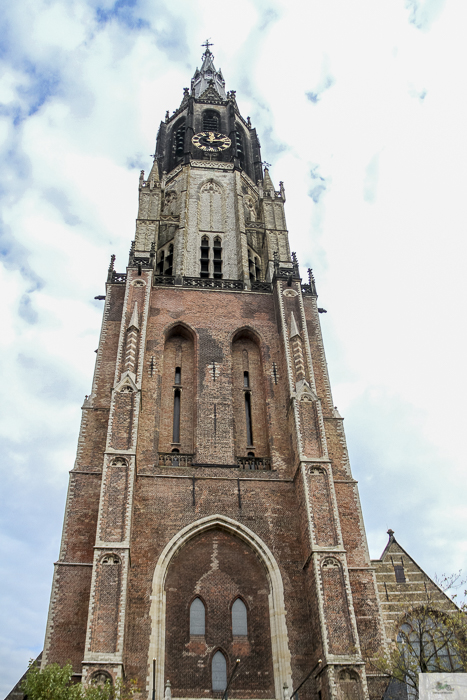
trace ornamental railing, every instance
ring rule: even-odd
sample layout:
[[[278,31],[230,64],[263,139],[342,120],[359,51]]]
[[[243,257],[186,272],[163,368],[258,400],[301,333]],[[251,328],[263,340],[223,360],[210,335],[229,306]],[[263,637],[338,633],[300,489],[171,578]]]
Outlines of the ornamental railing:
[[[249,470],[271,470],[271,462],[269,458],[245,457],[236,457],[237,465],[240,469]]]
[[[210,289],[218,289],[234,291],[244,291],[244,283],[240,280],[219,279],[194,277],[183,277],[182,287],[190,287]]]
[[[110,282],[113,284],[125,284],[127,280],[127,273],[120,273],[113,271],[112,270]]]
[[[171,453],[158,453],[158,466],[168,466],[191,467],[192,465],[194,455],[192,454]]]
[[[188,288],[213,289],[220,289],[224,291],[246,291],[263,292],[268,293],[272,292],[272,286],[269,282],[255,281],[251,282],[250,288],[241,280],[221,279],[194,277],[180,277],[164,275],[154,275],[154,285],[159,286],[176,286]]]

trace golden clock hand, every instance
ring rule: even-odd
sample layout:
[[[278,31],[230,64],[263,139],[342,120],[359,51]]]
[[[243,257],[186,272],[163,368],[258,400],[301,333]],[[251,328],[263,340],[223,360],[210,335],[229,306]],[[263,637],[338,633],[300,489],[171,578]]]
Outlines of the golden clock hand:
[[[208,137],[210,142],[214,141],[215,140],[216,140],[215,136],[213,132],[209,132],[209,137]]]

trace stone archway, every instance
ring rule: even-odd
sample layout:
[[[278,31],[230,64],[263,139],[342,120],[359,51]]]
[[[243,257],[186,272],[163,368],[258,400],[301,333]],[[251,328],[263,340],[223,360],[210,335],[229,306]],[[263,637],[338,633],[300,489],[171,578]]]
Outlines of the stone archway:
[[[165,547],[157,563],[154,573],[150,608],[151,630],[148,664],[147,689],[150,697],[152,686],[152,660],[156,658],[156,697],[164,697],[164,678],[166,607],[165,582],[171,560],[188,541],[200,533],[213,528],[223,529],[248,544],[258,557],[265,567],[270,588],[270,592],[268,596],[274,681],[275,699],[280,700],[284,683],[292,688],[291,669],[291,662],[286,623],[283,585],[280,570],[274,557],[264,542],[251,530],[237,521],[221,515],[213,515],[194,522],[177,533]]]

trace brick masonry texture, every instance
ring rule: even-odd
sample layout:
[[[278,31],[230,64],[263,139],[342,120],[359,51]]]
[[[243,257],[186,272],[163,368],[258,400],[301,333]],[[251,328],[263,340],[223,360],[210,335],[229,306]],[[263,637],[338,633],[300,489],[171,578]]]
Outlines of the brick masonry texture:
[[[185,526],[218,512],[246,525],[269,547],[277,561],[283,581],[287,631],[295,686],[323,653],[323,633],[330,644],[330,654],[354,655],[355,642],[342,564],[316,569],[314,547],[334,549],[343,537],[352,564],[369,566],[358,500],[348,467],[341,421],[329,415],[323,436],[317,405],[312,401],[299,401],[301,439],[307,459],[321,458],[326,439],[332,461],[327,467],[314,466],[307,473],[307,492],[302,487],[287,377],[295,378],[296,364],[287,364],[275,295],[219,292],[155,287],[151,290],[142,360],[140,413],[134,414],[135,392],[115,392],[110,447],[121,452],[130,449],[132,431],[137,425],[136,474],[132,503],[131,558],[125,607],[121,609],[123,570],[119,564],[97,569],[89,651],[98,654],[106,668],[115,656],[122,613],[125,633],[122,657],[126,676],[136,678],[144,688],[148,677],[148,650],[151,633],[150,608],[154,568],[166,544]],[[237,653],[242,657],[242,669],[250,674],[247,688],[239,676],[232,696],[265,698],[274,696],[269,645],[270,623],[266,608],[256,622],[260,641],[230,639],[217,632],[218,639],[186,639],[186,620],[196,585],[205,573],[215,537],[228,568],[235,569],[238,593],[249,604],[244,588],[251,583],[254,571],[263,572],[262,565],[240,540],[217,529],[188,543],[169,568],[168,583],[173,576],[179,584],[166,586],[167,639],[165,676],[171,679],[175,697],[200,697],[210,691],[210,662],[217,648],[224,650],[230,668]],[[99,474],[75,474],[84,481],[78,492],[71,488],[66,522],[67,542],[84,538],[88,548],[78,556],[92,562],[100,483]],[[129,470],[123,463],[107,468],[101,515],[101,538],[108,545],[124,541],[128,508]],[[110,407],[111,373],[99,366],[91,406],[86,410],[93,418],[85,426],[80,461],[86,456],[81,470],[103,467],[108,411],[96,411],[98,400]],[[363,612],[377,609],[371,572],[354,570],[350,579],[362,647],[380,639],[377,615],[365,622]],[[271,472],[233,470],[237,457],[245,457],[251,450],[259,458],[271,458]],[[159,467],[159,453],[169,453],[175,447],[183,454],[193,455],[194,467]],[[173,443],[174,389],[181,391],[180,443]],[[250,391],[254,446],[246,441],[245,390]],[[116,359],[117,322],[106,334],[102,351]],[[321,363],[310,376],[316,387],[326,387]],[[60,644],[54,637],[54,626],[48,660],[56,659]],[[317,686],[309,682],[300,693],[303,698],[313,697]],[[93,501],[86,494],[90,478],[95,485]],[[88,523],[80,536],[75,529],[83,518]],[[87,598],[79,608],[82,620],[87,616]],[[222,576],[216,586],[234,591]],[[175,367],[181,367],[180,385],[175,385]],[[99,446],[99,455],[90,454],[89,445]],[[328,685],[322,681],[322,697],[328,697]],[[129,311],[124,314],[123,329],[129,324]],[[300,306],[294,303],[294,312],[300,320]],[[248,372],[249,387],[244,386],[244,372]],[[55,606],[54,620],[63,613]],[[135,304],[131,292],[126,303]]]
[[[229,676],[237,657],[241,657],[241,664],[231,690],[242,697],[260,697],[269,698],[274,696],[268,597],[270,591],[265,569],[251,550],[237,539],[220,530],[212,530],[191,540],[174,560],[169,569],[166,582],[167,600],[166,676],[171,679],[173,694],[177,697],[218,697],[220,693],[211,691],[211,664],[214,653],[219,649],[225,654],[227,661],[227,672]],[[205,635],[190,636],[189,622],[190,604],[196,596],[204,602],[206,619]],[[239,596],[247,606],[247,620],[248,632],[247,636],[237,637],[232,636],[231,606]]]
[[[75,468],[71,474],[60,560],[55,579],[43,663],[72,658],[75,671],[88,677],[97,667],[138,681],[145,694],[150,692],[151,645],[157,636],[153,614],[155,597],[165,595],[165,635],[158,662],[176,697],[219,697],[211,688],[211,661],[217,649],[225,654],[229,674],[237,655],[242,661],[231,691],[232,698],[281,698],[283,681],[295,688],[320,658],[328,664],[317,680],[310,679],[300,691],[300,699],[366,697],[366,683],[359,648],[375,653],[382,640],[380,610],[367,548],[357,489],[350,470],[342,422],[333,406],[315,298],[303,298],[298,279],[275,281],[273,294],[250,291],[248,255],[258,257],[263,276],[269,273],[274,252],[290,260],[282,197],[269,183],[267,194],[229,163],[176,167],[162,184],[141,184],[140,219],[137,226],[137,247],[143,254],[154,241],[156,252],[173,243],[174,285],[151,285],[151,270],[128,268],[126,284],[109,284],[92,392],[85,400]],[[201,235],[221,240],[224,278],[245,279],[245,292],[178,286],[179,275],[198,275]],[[187,539],[169,563],[161,589],[155,579],[158,563],[184,528],[210,516],[221,516],[243,528],[242,534],[219,526]],[[196,595],[206,603],[206,632],[203,638],[189,634],[189,608]],[[248,636],[233,638],[230,608],[237,595],[244,601],[248,612]],[[261,556],[244,537],[246,532],[268,550],[281,592]],[[237,461],[253,456],[264,469],[239,468]],[[174,435],[174,408],[180,398],[180,436]],[[250,412],[253,440],[248,440],[247,419]],[[73,630],[73,644],[67,638],[67,630]]]

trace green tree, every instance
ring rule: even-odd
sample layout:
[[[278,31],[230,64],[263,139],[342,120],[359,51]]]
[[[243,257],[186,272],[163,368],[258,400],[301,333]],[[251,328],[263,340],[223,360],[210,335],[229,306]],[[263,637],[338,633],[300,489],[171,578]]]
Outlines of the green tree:
[[[375,669],[397,683],[391,685],[395,697],[400,697],[406,693],[400,690],[405,688],[409,697],[418,698],[418,673],[444,673],[467,672],[467,608],[464,597],[460,601],[457,594],[447,596],[456,585],[460,575],[456,574],[451,576],[445,576],[436,583],[446,596],[444,602],[441,596],[428,593],[426,603],[401,606],[401,616],[397,636],[387,652],[372,660],[369,664]]]
[[[62,667],[57,664],[50,664],[42,670],[32,660],[25,678],[21,685],[22,692],[27,696],[28,700],[134,700],[139,693],[135,681],[125,682],[118,679],[114,685],[108,681],[104,683],[90,683],[86,688],[80,683],[72,683],[73,670],[70,663]]]

